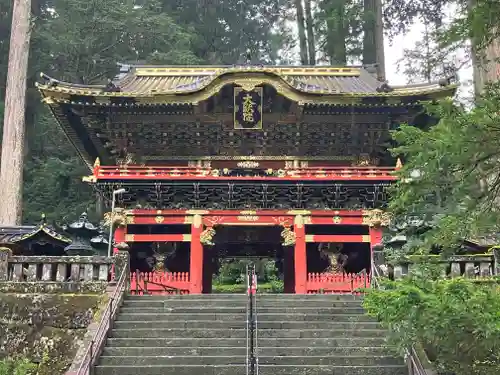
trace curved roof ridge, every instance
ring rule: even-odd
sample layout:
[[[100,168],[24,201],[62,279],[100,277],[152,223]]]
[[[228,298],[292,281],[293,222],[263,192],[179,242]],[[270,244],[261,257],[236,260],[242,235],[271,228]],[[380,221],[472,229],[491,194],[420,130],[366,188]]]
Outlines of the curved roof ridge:
[[[434,80],[436,81],[415,83],[404,85],[391,85],[389,84],[392,88],[396,90],[401,89],[417,89],[422,88],[437,87],[437,86],[441,87],[445,87],[441,82],[441,80]],[[452,85],[451,83],[446,86],[448,86]]]
[[[40,84],[42,83],[36,82],[35,84],[37,88],[41,85],[45,85],[54,87],[57,86],[64,86],[76,88],[89,89],[103,89],[107,86],[104,84],[82,84],[69,82],[60,80],[52,77],[42,72],[41,71],[40,76],[44,81],[45,79],[45,83]]]

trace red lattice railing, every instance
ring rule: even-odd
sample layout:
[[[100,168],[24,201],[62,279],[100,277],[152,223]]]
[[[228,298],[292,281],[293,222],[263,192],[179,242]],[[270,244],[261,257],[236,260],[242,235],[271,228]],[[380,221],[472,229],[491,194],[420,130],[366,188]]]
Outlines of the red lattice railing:
[[[224,179],[236,180],[241,179],[264,180],[298,179],[321,180],[369,180],[392,181],[397,180],[397,176],[394,173],[397,169],[393,167],[312,167],[292,169],[268,170],[268,174],[264,176],[231,176],[227,174],[224,169],[185,167],[167,167],[155,166],[150,167],[128,166],[95,166],[93,174],[96,180],[111,180],[115,179],[126,180],[180,180],[199,179],[203,180]]]
[[[147,294],[157,295],[170,294],[189,294],[190,285],[189,272],[136,272],[131,273],[130,286],[131,293],[140,295]]]
[[[327,273],[309,273],[307,279],[307,293],[311,294],[326,293],[324,294],[345,293],[361,293],[361,289],[370,287],[371,276],[364,272],[356,274],[338,273],[339,274]]]

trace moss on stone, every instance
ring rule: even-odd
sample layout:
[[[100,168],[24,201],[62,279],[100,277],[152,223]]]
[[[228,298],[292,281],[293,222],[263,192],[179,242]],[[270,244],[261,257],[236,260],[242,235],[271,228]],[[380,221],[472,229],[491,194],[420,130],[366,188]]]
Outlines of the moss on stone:
[[[0,294],[5,293],[19,293],[24,294],[28,293],[49,294],[69,293],[100,294],[104,292],[108,284],[107,281],[70,282],[30,282],[22,281],[24,282],[10,281],[0,281]]]
[[[22,357],[38,364],[38,375],[54,375],[63,374],[71,363],[78,348],[86,332],[86,328],[106,305],[107,301],[107,294],[30,294],[4,293],[0,296],[0,358],[13,357]]]

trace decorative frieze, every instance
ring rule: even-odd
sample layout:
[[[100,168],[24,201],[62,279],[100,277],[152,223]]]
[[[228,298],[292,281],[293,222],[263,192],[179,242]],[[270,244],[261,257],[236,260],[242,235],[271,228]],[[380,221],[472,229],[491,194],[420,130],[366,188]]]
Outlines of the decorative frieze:
[[[268,209],[291,210],[332,210],[332,214],[337,210],[346,210],[381,209],[386,206],[388,199],[387,189],[390,183],[349,183],[344,184],[326,181],[320,183],[306,182],[299,180],[293,181],[283,181],[286,183],[277,183],[265,181],[247,181],[207,182],[203,181],[189,182],[166,181],[160,182],[129,181],[121,184],[127,191],[117,198],[117,205],[126,209],[134,209],[139,202],[144,208],[152,208],[162,210],[174,209],[179,210],[194,210],[199,213],[208,210],[251,210]],[[386,225],[388,220],[387,215],[381,211],[367,211],[363,216],[365,225]],[[107,201],[112,199],[113,185],[106,183],[97,183],[96,187]],[[144,197],[147,197],[148,207],[143,206]]]

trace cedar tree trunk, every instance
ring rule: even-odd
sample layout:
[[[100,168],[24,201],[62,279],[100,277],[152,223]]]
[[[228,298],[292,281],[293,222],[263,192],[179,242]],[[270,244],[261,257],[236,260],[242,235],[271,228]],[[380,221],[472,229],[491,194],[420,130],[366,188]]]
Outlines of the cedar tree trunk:
[[[13,0],[13,9],[9,56],[6,88],[4,122],[0,171],[0,225],[20,225],[22,216],[23,167],[24,159],[26,89],[30,36],[30,20],[31,0]]]

